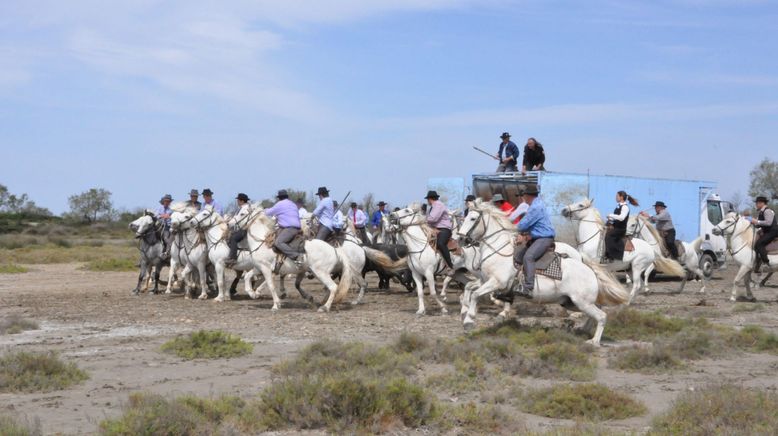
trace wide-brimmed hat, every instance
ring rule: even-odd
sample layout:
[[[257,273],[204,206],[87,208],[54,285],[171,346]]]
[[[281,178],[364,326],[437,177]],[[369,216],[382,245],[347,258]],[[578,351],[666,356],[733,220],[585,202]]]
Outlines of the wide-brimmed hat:
[[[355,208],[353,207],[357,207],[357,203],[355,202],[351,202],[350,205],[350,207]]]
[[[502,139],[509,138],[512,136],[507,132],[503,132],[500,137]]]
[[[288,198],[288,194],[287,190],[283,189],[282,189],[277,192],[277,198]]]
[[[237,200],[242,200],[240,201],[248,202],[249,201],[249,197],[244,193],[239,193],[236,197]]]
[[[656,203],[652,206],[655,207],[660,207],[667,208],[666,204],[662,201],[656,201]]]
[[[205,188],[202,192],[202,195],[205,196],[212,196],[213,194],[213,193],[209,188]]]
[[[475,201],[476,199],[476,197],[475,196],[471,194],[466,196],[465,201],[468,202]]]
[[[524,189],[522,194],[525,195],[535,195],[535,196],[539,195],[539,190],[537,186],[535,185],[529,185]]]
[[[387,205],[387,203],[383,201],[379,201],[377,204],[378,207]]]
[[[196,189],[191,189],[189,195],[192,196],[198,196],[198,198],[200,194],[198,190]]]
[[[758,202],[762,202],[766,204],[769,202],[767,198],[768,197],[763,196],[759,196],[755,198],[755,203]]]
[[[437,200],[439,197],[438,193],[436,191],[432,190],[430,190],[424,198],[425,199],[429,199],[431,198]]]
[[[327,188],[323,186],[318,188],[316,195],[328,196],[329,194],[329,192]]]
[[[505,200],[502,195],[503,194],[498,193],[496,194],[494,194],[491,201],[493,202],[504,201],[506,201]]]
[[[166,200],[168,200],[172,202],[173,200],[172,196],[170,194],[166,194],[160,199],[160,203],[162,203]]]

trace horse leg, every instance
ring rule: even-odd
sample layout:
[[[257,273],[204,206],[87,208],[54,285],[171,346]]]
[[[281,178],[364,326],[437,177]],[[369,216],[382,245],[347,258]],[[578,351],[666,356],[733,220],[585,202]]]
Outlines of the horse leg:
[[[773,274],[773,272],[771,271],[769,272],[768,272],[760,282],[759,285],[762,287],[764,287]]]
[[[237,294],[237,287],[239,282],[244,275],[244,271],[236,271],[236,275],[233,281],[230,286],[229,293],[231,296]]]
[[[187,263],[184,268],[181,274],[182,274],[183,282],[185,291],[185,295],[189,295],[191,292],[193,281],[189,276],[194,273],[191,267],[191,264]]]
[[[168,281],[166,287],[165,294],[172,294],[172,286],[174,279],[176,276],[175,272],[178,265],[176,260],[171,256],[169,269],[168,274]]]
[[[302,280],[306,277],[304,271],[297,274],[295,282],[295,287],[298,291],[303,299],[309,303],[315,306],[315,302],[313,297],[304,290],[301,285]]]
[[[142,260],[140,265],[140,269],[138,281],[136,287],[132,292],[133,295],[139,295],[141,289],[141,285],[144,280],[145,276],[147,272],[147,266],[146,261]]]
[[[649,279],[651,274],[655,269],[655,264],[651,263],[645,270],[643,274],[643,283],[644,293],[648,294],[650,293],[649,284]]]
[[[278,311],[281,306],[281,300],[275,287],[275,284],[273,278],[273,271],[269,264],[264,264],[260,264],[259,269],[264,279],[264,283],[270,291],[271,296],[273,300],[273,305],[271,309],[274,312]],[[281,281],[281,286],[283,286],[283,277]],[[259,295],[257,292],[256,296],[258,299]]]
[[[607,316],[605,312],[600,309],[594,304],[590,302],[580,301],[580,299],[571,297],[572,302],[582,311],[597,323],[594,335],[587,343],[597,347],[599,347]]]
[[[750,271],[751,267],[747,265],[741,265],[741,266],[733,281],[732,291],[730,299],[732,301],[736,301],[737,295],[737,283],[745,278],[748,272]]]
[[[357,297],[352,303],[352,305],[358,305],[362,300],[366,291],[367,283],[366,279],[362,276],[358,274],[354,275],[354,276],[357,283],[359,287],[359,292]]]
[[[441,309],[441,314],[448,314],[448,312],[444,302],[440,300],[436,292],[435,285],[435,277],[433,271],[427,271],[426,277],[431,296],[433,297]]]
[[[633,266],[632,270],[633,282],[629,298],[627,305],[630,305],[637,294],[641,287],[643,282],[642,283],[641,270]]]
[[[286,274],[280,274],[279,279],[278,297],[282,300],[287,298],[287,293],[285,287],[285,280]],[[271,278],[272,280],[272,275]]]
[[[441,298],[443,302],[447,302],[447,297],[446,293],[448,285],[452,281],[453,277],[454,276],[446,276],[443,282],[441,292]]]
[[[244,290],[249,297],[251,297],[253,293],[252,280],[254,273],[254,268],[243,272],[242,276],[244,283]],[[231,295],[235,295],[231,292],[230,293]]]
[[[413,279],[414,283],[416,284],[416,288],[418,297],[419,304],[418,309],[416,313],[417,316],[421,316],[425,314],[426,310],[425,311],[424,296],[424,289],[422,280],[422,276],[416,271],[414,270],[412,271]]]
[[[333,303],[335,295],[337,289],[337,285],[327,272],[322,273],[312,268],[313,273],[319,281],[320,281],[324,284],[328,291],[328,296],[326,301],[323,306],[318,309],[318,312],[329,312]]]
[[[469,301],[467,302],[468,308],[463,321],[463,327],[466,332],[473,330],[475,326],[475,319],[477,312],[477,301],[482,296],[491,293],[497,289],[497,281],[493,278],[491,278],[483,283],[478,289],[471,293]]]

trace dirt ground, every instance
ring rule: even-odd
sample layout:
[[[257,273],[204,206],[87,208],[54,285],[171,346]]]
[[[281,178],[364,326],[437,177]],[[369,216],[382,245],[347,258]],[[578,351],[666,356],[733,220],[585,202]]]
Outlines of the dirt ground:
[[[417,299],[395,283],[391,292],[377,292],[374,279],[362,305],[343,304],[331,313],[318,313],[302,300],[289,282],[289,296],[280,312],[271,313],[272,302],[266,293],[257,301],[240,294],[231,302],[185,301],[182,294],[130,296],[136,277],[135,273],[105,273],[81,271],[78,264],[31,265],[27,274],[0,275],[0,317],[19,315],[39,322],[42,329],[0,337],[0,350],[54,350],[89,372],[89,380],[68,390],[37,394],[0,394],[0,408],[40,421],[45,434],[92,434],[102,418],[118,416],[129,392],[148,391],[170,395],[189,393],[205,396],[225,393],[247,397],[258,394],[269,381],[269,368],[311,342],[324,338],[382,343],[393,340],[405,330],[431,337],[451,337],[463,334],[458,308],[458,289],[449,295],[449,315],[441,315],[433,301],[427,297],[428,316],[416,317]],[[693,370],[653,376],[609,370],[605,361],[608,348],[621,345],[605,342],[600,357],[596,381],[629,393],[646,404],[650,413],[642,417],[607,423],[612,428],[639,431],[649,427],[652,418],[666,409],[679,392],[710,382],[735,381],[747,386],[778,387],[778,356],[762,354],[742,354],[726,359],[696,361]],[[642,310],[660,310],[667,314],[685,316],[702,315],[717,323],[736,326],[756,324],[778,334],[775,286],[754,291],[764,309],[739,314],[728,299],[735,268],[730,266],[726,271],[719,271],[704,298],[697,291],[701,285],[691,282],[683,294],[670,293],[678,287],[678,281],[652,282],[652,294],[639,296],[633,305]],[[201,360],[187,361],[159,352],[161,344],[179,334],[198,329],[221,329],[238,334],[256,347],[248,357],[213,361]],[[522,303],[518,309],[519,318],[561,325],[567,312],[557,306],[544,308]],[[530,425],[539,429],[573,423],[521,414]],[[489,326],[498,310],[487,302],[479,313],[478,326]],[[321,301],[324,295],[320,285],[306,280],[305,285]],[[527,386],[547,386],[555,382],[529,379],[521,381]]]

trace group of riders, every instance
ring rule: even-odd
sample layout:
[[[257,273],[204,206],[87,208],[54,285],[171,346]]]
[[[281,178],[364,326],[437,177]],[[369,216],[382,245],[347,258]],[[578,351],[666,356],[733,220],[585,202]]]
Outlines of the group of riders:
[[[556,234],[548,211],[542,200],[537,186],[530,185],[521,187],[520,203],[515,207],[498,192],[491,197],[492,203],[504,212],[517,227],[519,234],[516,241],[518,249],[514,253],[514,263],[523,266],[524,282],[513,291],[531,297],[534,287],[536,263],[553,245]],[[293,201],[286,190],[279,190],[273,207],[265,209],[265,214],[277,220],[278,229],[273,246],[285,256],[300,264],[301,251],[291,243],[301,232],[303,219],[309,215],[301,199]],[[430,190],[424,198],[427,202],[421,207],[428,225],[433,229],[435,246],[445,265],[442,273],[451,276],[455,273],[449,246],[453,230],[452,215],[436,191]],[[616,192],[617,204],[613,212],[607,216],[607,227],[602,262],[623,260],[631,206],[639,206],[639,201],[624,191]],[[332,235],[339,235],[347,220],[337,202],[332,199],[328,189],[322,185],[316,192],[319,201],[311,214],[320,223],[313,239],[328,241]],[[760,195],[755,201],[759,216],[750,219],[752,224],[762,232],[754,247],[757,253],[755,269],[757,273],[761,264],[769,264],[766,246],[778,237],[778,219],[774,211],[767,207],[768,199]],[[676,231],[667,206],[663,201],[656,201],[653,207],[656,213],[651,216],[644,211],[638,213],[652,223],[663,238],[670,257],[677,259],[679,254],[676,244]],[[358,238],[368,245],[367,227],[378,230],[382,227],[384,216],[388,214],[386,202],[380,201],[370,219],[358,203],[352,202],[347,213]],[[239,243],[246,238],[246,231],[238,227],[235,216],[246,216],[244,209],[252,207],[246,194],[240,193],[235,197],[240,211],[226,223],[233,229],[228,241],[230,253],[226,263],[228,267],[236,262]],[[497,172],[518,172],[519,151],[508,132],[503,132],[497,156],[500,162]],[[544,170],[545,154],[542,145],[532,137],[525,144],[521,172]],[[169,256],[171,241],[170,225],[172,196],[163,196],[155,215],[164,223],[162,234],[165,246],[163,257]],[[222,215],[223,207],[214,200],[212,191],[206,188],[200,193],[194,188],[186,205],[197,210],[207,206]],[[465,198],[464,218],[477,199],[472,194]],[[201,194],[204,202],[198,201]]]

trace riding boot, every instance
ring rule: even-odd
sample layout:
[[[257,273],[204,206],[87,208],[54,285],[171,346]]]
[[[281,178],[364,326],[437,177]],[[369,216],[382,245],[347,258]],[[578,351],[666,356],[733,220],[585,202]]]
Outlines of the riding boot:
[[[533,286],[527,284],[522,282],[521,280],[517,280],[512,289],[513,294],[522,297],[530,299],[534,298],[533,297]]]
[[[756,256],[756,258],[754,264],[753,272],[757,274],[758,274],[762,273],[760,272],[762,263],[762,259],[761,256]]]
[[[514,302],[514,294],[512,288],[507,288],[509,289],[504,289],[496,291],[493,295],[496,300],[502,301],[511,304]]]

